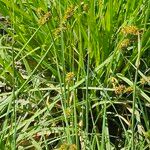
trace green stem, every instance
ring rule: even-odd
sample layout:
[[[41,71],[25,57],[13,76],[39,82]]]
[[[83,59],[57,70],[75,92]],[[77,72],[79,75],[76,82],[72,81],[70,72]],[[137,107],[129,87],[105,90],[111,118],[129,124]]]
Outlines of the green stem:
[[[132,150],[136,149],[135,148],[135,143],[134,139],[135,135],[135,129],[134,131],[135,125],[135,113],[136,107],[135,109],[136,102],[137,88],[136,90],[137,83],[138,73],[140,62],[141,49],[141,45],[140,36],[138,33],[138,54],[135,66],[136,66],[135,78],[133,86],[133,98],[132,111],[133,109],[132,116]]]

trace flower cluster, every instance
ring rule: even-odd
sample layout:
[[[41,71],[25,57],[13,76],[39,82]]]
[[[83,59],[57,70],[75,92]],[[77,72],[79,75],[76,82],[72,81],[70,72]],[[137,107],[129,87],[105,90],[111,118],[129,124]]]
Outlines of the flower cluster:
[[[124,92],[126,88],[126,86],[122,84],[120,85],[115,87],[115,94],[119,95],[124,93]]]
[[[70,72],[66,74],[66,80],[65,78],[66,82],[70,83],[68,82],[70,82],[74,79],[75,75],[73,72]]]
[[[120,49],[124,49],[128,47],[130,43],[130,40],[129,39],[125,39],[120,43],[119,47]]]
[[[110,79],[112,86],[113,84],[114,91],[116,95],[120,95],[125,93],[130,94],[133,90],[133,88],[129,86],[129,87],[124,86],[126,85],[120,84],[119,85],[119,81],[114,77],[111,77],[111,81]]]
[[[139,31],[139,30],[136,26],[130,25],[132,26],[126,26],[121,29],[121,32],[126,35],[130,34],[131,35],[138,35]]]
[[[60,27],[59,27],[55,29],[53,33],[54,37],[58,37],[61,33],[62,31],[66,30],[66,27],[64,26]]]
[[[67,9],[64,16],[64,20],[69,20],[74,14],[74,10],[75,10],[74,6],[72,6],[68,8]]]
[[[142,85],[149,84],[150,84],[150,76],[146,76],[148,77],[142,78],[141,77],[140,82]]]
[[[132,87],[128,86],[130,87],[125,88],[124,93],[125,93],[129,94],[133,92],[133,87]]]
[[[70,19],[71,19],[74,14],[75,8],[74,6],[69,6],[71,7],[67,8],[66,13],[65,11],[64,16],[59,25],[58,28],[56,28],[53,32],[54,37],[56,38],[60,36],[61,32],[66,30],[67,29],[66,25],[67,27],[66,22]]]
[[[77,150],[77,146],[74,144],[69,144],[65,143],[61,145],[59,149],[60,150]]]
[[[40,25],[43,25],[50,19],[51,15],[51,14],[52,13],[48,12],[43,15],[41,17],[38,22]]]

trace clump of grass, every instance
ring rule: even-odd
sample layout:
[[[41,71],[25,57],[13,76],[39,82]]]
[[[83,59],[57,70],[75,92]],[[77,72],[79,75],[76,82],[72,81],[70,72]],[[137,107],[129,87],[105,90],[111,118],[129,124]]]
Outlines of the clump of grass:
[[[142,0],[138,1],[125,1],[121,0],[95,1],[77,2],[72,0],[68,1],[57,1],[39,0],[33,1],[29,0],[19,1],[0,1],[0,14],[2,14],[4,19],[0,22],[0,28],[7,32],[0,35],[0,119],[0,145],[1,149],[48,149],[60,150],[64,149],[76,150],[85,149],[89,150],[120,149],[137,149],[141,150],[150,148],[149,123],[150,106],[149,87],[149,71],[150,62],[148,57],[150,45],[149,36],[149,12],[150,2]]]

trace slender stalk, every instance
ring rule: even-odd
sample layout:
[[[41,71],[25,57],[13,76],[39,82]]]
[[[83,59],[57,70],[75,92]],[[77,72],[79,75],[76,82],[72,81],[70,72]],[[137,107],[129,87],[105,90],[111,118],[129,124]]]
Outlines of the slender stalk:
[[[135,66],[136,66],[136,70],[135,75],[133,87],[133,97],[132,112],[132,150],[135,150],[135,114],[136,108],[135,108],[137,100],[136,101],[137,91],[137,87],[136,89],[137,83],[138,73],[140,62],[141,48],[140,34],[138,34],[138,51],[137,58]]]
[[[12,120],[12,124],[14,123],[14,126],[12,125],[12,130],[14,130],[13,137],[13,143],[12,147],[13,145],[12,149],[15,150],[16,150],[16,143],[17,127],[17,118],[16,107],[17,103],[16,99],[17,99],[15,92],[15,88],[17,85],[16,86],[17,77],[15,69],[15,58],[14,43],[14,28],[15,18],[14,14],[15,16],[14,7],[14,2],[15,4],[14,0],[12,1],[12,5],[13,11],[12,16],[13,20],[12,21],[11,27],[13,31],[12,44],[12,64],[13,72],[13,76],[12,80],[13,78],[13,82],[12,97],[12,103],[13,109]]]

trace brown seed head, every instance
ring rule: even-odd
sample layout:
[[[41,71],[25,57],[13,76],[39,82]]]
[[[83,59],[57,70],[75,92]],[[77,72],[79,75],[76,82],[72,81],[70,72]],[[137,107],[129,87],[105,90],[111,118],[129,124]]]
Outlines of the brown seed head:
[[[124,93],[124,92],[126,88],[126,86],[121,84],[122,85],[120,85],[116,87],[115,88],[115,94],[119,95]]]

